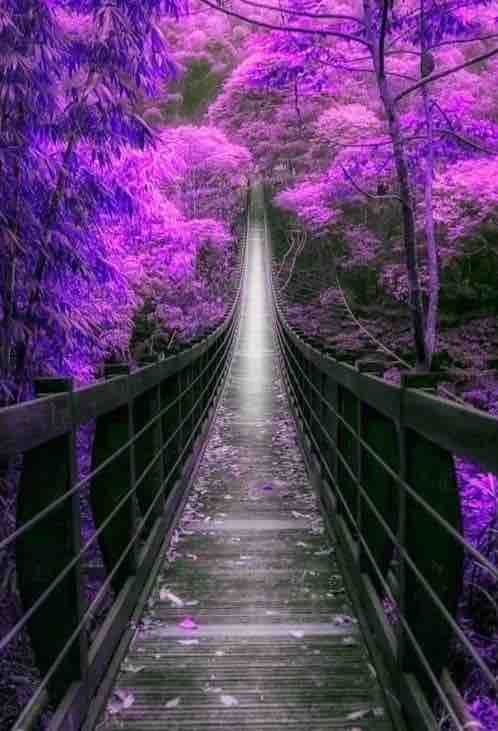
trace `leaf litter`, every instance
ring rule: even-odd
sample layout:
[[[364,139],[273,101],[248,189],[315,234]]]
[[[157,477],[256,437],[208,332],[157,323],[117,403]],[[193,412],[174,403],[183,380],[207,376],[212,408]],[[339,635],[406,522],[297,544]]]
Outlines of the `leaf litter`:
[[[181,701],[181,697],[175,697],[169,701],[165,704],[165,708],[175,708],[179,705]]]
[[[107,711],[110,715],[114,715],[132,706],[135,700],[133,694],[129,692],[120,689],[116,689],[114,692],[116,699],[108,703],[107,707]]]
[[[159,597],[161,601],[169,601],[175,606],[180,608],[184,606],[185,602],[179,597],[169,590],[163,587],[160,591]]]
[[[179,627],[183,629],[190,630],[194,630],[198,629],[198,624],[189,616],[188,616],[183,619],[183,621],[179,623]]]
[[[238,701],[235,697],[230,695],[222,694],[220,698],[223,705],[227,706],[228,707],[238,705]]]

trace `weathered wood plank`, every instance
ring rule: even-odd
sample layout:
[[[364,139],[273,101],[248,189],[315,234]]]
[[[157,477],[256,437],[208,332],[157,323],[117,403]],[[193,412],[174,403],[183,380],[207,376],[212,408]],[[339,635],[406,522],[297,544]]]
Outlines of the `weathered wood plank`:
[[[192,494],[156,582],[134,640],[116,681],[120,696],[114,696],[96,727],[101,731],[116,729],[143,731],[162,729],[213,731],[227,728],[270,729],[391,731],[393,727],[335,558],[335,548],[326,537],[315,494],[309,483],[302,457],[296,447],[296,433],[277,368],[262,262],[261,236],[256,227],[252,228],[249,279],[240,337],[226,388]],[[180,626],[187,616],[193,619],[196,630]]]

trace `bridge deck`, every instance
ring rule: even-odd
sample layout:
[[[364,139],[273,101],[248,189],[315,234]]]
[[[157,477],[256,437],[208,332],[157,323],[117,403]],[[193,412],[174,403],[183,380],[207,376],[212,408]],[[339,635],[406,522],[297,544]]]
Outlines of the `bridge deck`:
[[[165,558],[140,625],[119,673],[113,696],[96,728],[100,731],[119,729],[139,731],[225,729],[298,729],[302,731],[322,731],[326,729],[386,731],[393,729],[375,673],[361,635],[334,556],[334,546],[329,544],[296,442],[295,430],[277,367],[263,271],[262,233],[254,223],[249,232],[249,270],[240,337],[230,375],[195,483],[173,546]],[[193,619],[197,629],[181,628],[187,616]],[[175,607],[175,596],[185,603]]]

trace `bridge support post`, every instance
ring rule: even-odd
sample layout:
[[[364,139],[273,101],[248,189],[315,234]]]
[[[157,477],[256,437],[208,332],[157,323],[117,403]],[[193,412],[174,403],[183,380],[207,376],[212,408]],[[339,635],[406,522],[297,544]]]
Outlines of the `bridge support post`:
[[[136,466],[138,487],[137,488],[137,500],[143,517],[154,502],[154,506],[145,524],[144,537],[148,536],[156,520],[162,516],[164,508],[164,495],[156,499],[158,491],[162,489],[164,477],[164,466],[162,456],[157,458],[162,445],[162,421],[159,417],[136,442]],[[136,398],[133,407],[135,432],[139,432],[143,428],[159,414],[160,408],[160,386],[154,386],[151,390],[147,391]],[[155,458],[155,465],[149,470],[144,479],[140,477]],[[153,356],[151,360],[147,359],[146,363],[157,363],[157,357]]]
[[[322,388],[322,394],[329,405],[325,405],[323,416],[323,424],[327,433],[330,438],[330,442],[326,440],[324,448],[324,460],[328,467],[332,478],[332,486],[336,494],[338,490],[337,478],[338,480],[338,465],[337,446],[338,424],[337,411],[338,413],[338,386],[336,381],[325,373]]]
[[[19,590],[24,611],[28,611],[81,550],[80,513],[80,497],[77,491],[64,501],[58,507],[20,537],[16,543],[16,567]],[[76,484],[77,472],[74,422],[71,417],[72,428],[69,432],[25,453],[17,498],[16,521],[18,528],[34,517],[54,501],[64,496]],[[28,629],[37,665],[43,677],[49,673],[62,650],[82,619],[85,609],[80,559],[74,566],[28,620]],[[84,626],[48,682],[48,692],[53,702],[59,702],[72,683],[85,680],[88,666],[88,642]],[[69,406],[72,413],[73,380],[69,378],[39,378],[34,380],[37,398],[59,393],[67,393]]]
[[[401,550],[397,551],[397,577],[399,613],[404,618],[437,679],[448,659],[452,631],[436,602],[435,596],[452,617],[456,616],[463,577],[464,549],[451,535],[406,489],[400,485],[398,515],[398,540]],[[452,454],[405,426],[403,417],[408,391],[413,388],[433,388],[439,374],[402,373],[402,407],[399,427],[400,477],[407,482],[417,495],[457,531],[461,534],[460,500]],[[434,697],[435,689],[425,670],[409,634],[400,621],[398,632],[398,671],[414,674],[429,697]],[[417,571],[410,566],[404,555],[405,550]]]
[[[111,462],[91,480],[90,499],[96,527],[98,529],[123,498],[126,493],[135,486],[135,445],[133,444]],[[126,403],[119,407],[98,417],[93,448],[92,469],[96,468],[110,458],[131,439],[134,433],[133,412],[128,379],[122,382],[127,395]],[[136,495],[132,494],[120,508],[99,536],[99,542],[107,572],[111,572],[121,558],[136,529],[137,521],[137,504]],[[137,564],[138,541],[135,542],[116,571],[111,581],[114,592],[119,593],[129,576],[135,573]],[[130,369],[129,364],[113,364],[105,366],[104,375],[106,379],[129,375]]]
[[[338,412],[344,421],[338,420],[337,448],[338,452],[338,489],[342,496],[339,500],[339,511],[343,516],[351,532],[352,536],[356,541],[356,529],[353,522],[356,518],[357,502],[357,486],[354,479],[358,474],[356,434],[358,433],[358,414],[357,399],[354,393],[340,384],[338,388]],[[348,425],[352,430],[348,429]]]
[[[363,499],[362,512],[362,534],[368,547],[368,553],[365,548],[361,549],[360,565],[361,571],[366,572],[380,598],[384,593],[382,580],[386,580],[390,563],[392,558],[393,543],[375,512],[379,513],[394,535],[397,527],[397,513],[396,498],[398,491],[394,480],[387,472],[383,465],[370,454],[365,447],[361,451],[361,478],[366,492],[373,505]],[[367,405],[360,400],[361,404],[359,416],[361,435],[363,439],[387,467],[397,472],[399,464],[397,432],[394,422],[372,407]],[[363,374],[370,374],[381,377],[385,369],[385,365],[381,361],[364,359],[356,362],[358,371]]]
[[[166,482],[165,489],[165,498],[167,498],[172,487],[180,472],[180,464],[174,466],[181,450],[181,442],[182,428],[175,434],[177,428],[181,421],[183,412],[181,399],[182,387],[181,371],[174,374],[162,382],[160,387],[161,409],[166,409],[162,417],[163,448],[165,447],[163,455],[164,473]]]

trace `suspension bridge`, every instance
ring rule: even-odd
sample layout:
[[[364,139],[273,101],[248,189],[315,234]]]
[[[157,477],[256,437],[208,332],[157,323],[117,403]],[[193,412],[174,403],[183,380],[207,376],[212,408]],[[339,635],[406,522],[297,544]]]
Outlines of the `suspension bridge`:
[[[18,621],[0,641],[2,652],[23,631],[28,633],[41,681],[11,731],[34,729],[49,706],[48,731],[90,731],[174,729],[198,731],[230,728],[376,731],[437,729],[443,714],[451,729],[479,728],[448,669],[451,649],[458,642],[485,682],[497,687],[495,676],[458,623],[458,603],[466,555],[497,577],[498,569],[463,538],[453,455],[469,456],[490,471],[498,471],[498,422],[493,417],[437,397],[434,374],[404,373],[400,385],[384,382],[375,362],[342,363],[318,341],[293,330],[287,323],[271,278],[270,241],[261,190],[253,192],[239,272],[240,282],[224,323],[177,355],[131,370],[127,364],[108,367],[102,382],[75,391],[68,379],[37,379],[37,400],[0,410],[0,451],[4,456],[25,455],[18,489],[16,530],[0,544],[3,550],[15,550],[17,580],[23,611]],[[90,546],[81,543],[81,494],[87,498],[104,567],[102,586],[90,602],[85,594]],[[94,420],[95,430],[91,469],[85,476],[76,475],[76,429]],[[99,605],[111,595],[110,605],[100,626],[91,634],[88,627]]]

